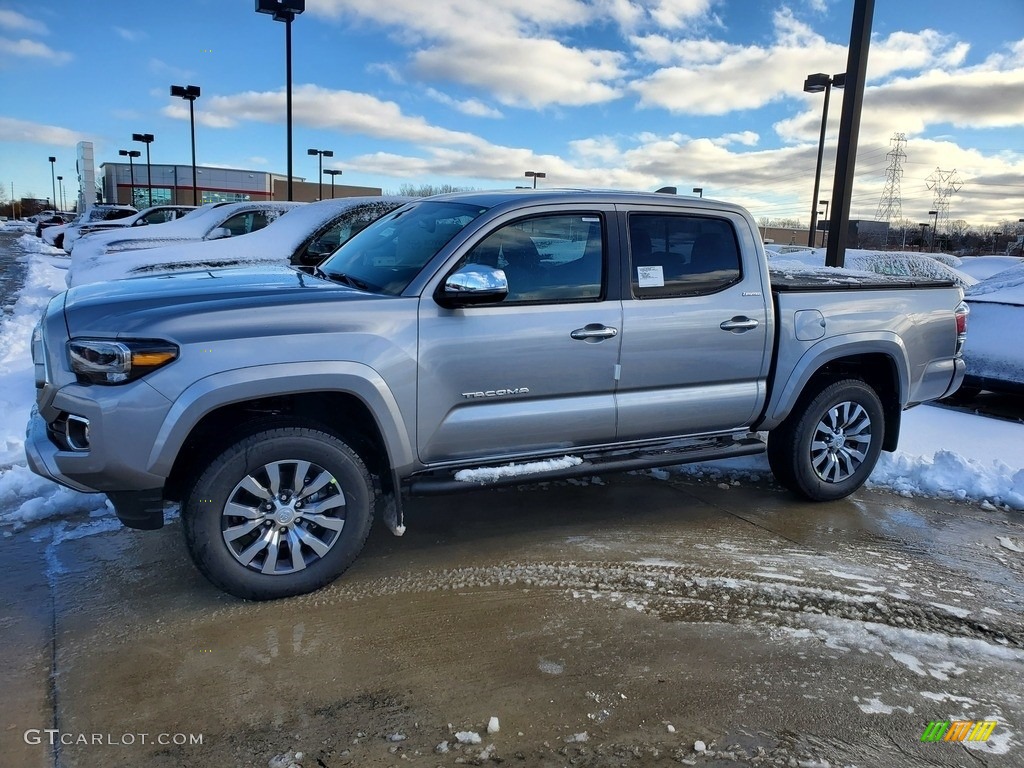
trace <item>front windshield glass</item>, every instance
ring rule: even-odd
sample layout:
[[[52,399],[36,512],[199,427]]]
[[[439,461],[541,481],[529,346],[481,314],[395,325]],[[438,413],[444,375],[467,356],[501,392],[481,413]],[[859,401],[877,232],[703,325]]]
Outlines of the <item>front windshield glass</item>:
[[[368,291],[392,295],[400,294],[430,259],[459,232],[487,208],[464,203],[421,201],[410,205],[379,219],[354,236],[320,265],[319,269],[327,278]]]

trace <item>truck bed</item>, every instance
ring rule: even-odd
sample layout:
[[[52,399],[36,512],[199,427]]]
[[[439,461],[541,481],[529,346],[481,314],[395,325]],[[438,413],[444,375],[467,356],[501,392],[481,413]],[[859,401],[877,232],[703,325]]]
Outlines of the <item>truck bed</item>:
[[[953,281],[909,276],[887,276],[865,277],[850,275],[834,275],[810,272],[794,274],[770,270],[770,276],[773,292],[843,291],[852,290],[904,290],[910,288],[949,288],[954,286]]]

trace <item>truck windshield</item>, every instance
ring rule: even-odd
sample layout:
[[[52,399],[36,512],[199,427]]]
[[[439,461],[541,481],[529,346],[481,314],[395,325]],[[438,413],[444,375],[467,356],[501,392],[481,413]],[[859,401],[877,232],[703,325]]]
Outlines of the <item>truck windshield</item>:
[[[372,292],[393,295],[399,295],[430,259],[460,231],[487,209],[478,205],[450,202],[422,201],[410,204],[377,220],[345,243],[318,267],[324,277]]]

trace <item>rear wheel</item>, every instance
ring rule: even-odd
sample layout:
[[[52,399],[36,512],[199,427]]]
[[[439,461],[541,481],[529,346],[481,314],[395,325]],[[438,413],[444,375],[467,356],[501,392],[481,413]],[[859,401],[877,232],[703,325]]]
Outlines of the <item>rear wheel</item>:
[[[352,564],[365,542],[372,520],[373,489],[367,469],[358,455],[340,439],[318,430],[300,427],[265,430],[237,442],[211,461],[195,482],[183,504],[183,526],[190,555],[201,572],[214,584],[238,598],[268,600],[311,592],[331,582]]]
[[[768,459],[777,480],[791,490],[811,500],[824,501],[843,498],[862,486],[874,468],[880,454],[885,430],[884,412],[878,394],[862,380],[849,379],[826,385],[808,399],[803,399],[796,409],[778,429],[770,433],[768,443]]]

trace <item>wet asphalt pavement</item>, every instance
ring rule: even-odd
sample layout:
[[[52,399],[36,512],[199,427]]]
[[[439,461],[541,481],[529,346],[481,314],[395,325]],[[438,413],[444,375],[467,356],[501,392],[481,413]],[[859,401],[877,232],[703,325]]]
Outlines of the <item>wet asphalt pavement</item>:
[[[1002,546],[997,536],[1024,546],[1024,519],[1018,514],[866,491],[825,506],[802,504],[772,485],[725,485],[621,474],[593,483],[498,491],[412,502],[403,539],[376,526],[360,559],[342,579],[317,594],[270,604],[243,603],[214,590],[189,564],[177,521],[157,533],[116,530],[60,541],[51,528],[0,539],[5,572],[0,687],[5,693],[0,763],[21,766],[358,766],[491,764],[534,766],[791,765],[796,766],[1021,765],[1024,760],[1024,555]],[[929,720],[997,720],[990,741],[971,745],[919,741]],[[25,743],[28,729],[58,729],[65,744]],[[476,732],[482,743],[459,745],[458,732]],[[497,716],[501,731],[488,735],[485,725]],[[202,744],[173,744],[199,735]]]
[[[27,265],[24,252],[12,246],[19,237],[23,233],[14,233],[0,232],[0,308],[5,313],[10,312],[24,281]]]

